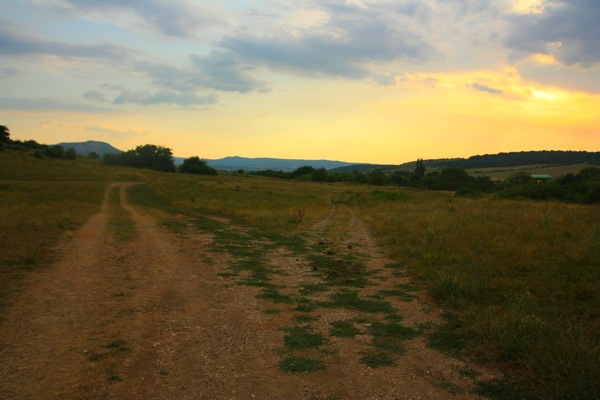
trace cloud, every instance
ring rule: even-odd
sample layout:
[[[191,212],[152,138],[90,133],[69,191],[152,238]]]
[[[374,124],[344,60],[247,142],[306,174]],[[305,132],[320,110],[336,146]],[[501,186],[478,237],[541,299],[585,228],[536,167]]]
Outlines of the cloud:
[[[106,123],[92,123],[84,127],[84,130],[92,132],[98,132],[103,133],[115,138],[129,138],[141,136],[146,136],[157,132],[152,130],[138,127],[121,127]]]
[[[215,94],[197,95],[196,91],[208,88],[223,90],[233,90],[236,84],[238,91],[247,91],[255,87],[264,88],[262,84],[240,70],[236,72],[236,65],[225,66],[216,59],[212,59],[205,63],[203,71],[199,69],[197,63],[192,63],[187,67],[178,68],[157,60],[131,49],[111,44],[76,45],[47,40],[30,34],[9,20],[0,18],[0,55],[19,56],[53,56],[65,59],[77,58],[101,66],[112,65],[131,73],[142,74],[153,84],[163,89],[153,94],[141,91],[133,92],[126,90],[123,85],[104,84],[100,87],[109,90],[117,90],[121,93],[112,104],[122,104],[131,103],[144,105],[157,104],[175,104],[185,106],[200,104],[213,104],[218,100]],[[81,94],[86,100],[105,101],[105,96],[101,91],[91,90]],[[240,85],[246,81],[246,89]]]
[[[255,68],[239,63],[232,54],[224,51],[216,50],[207,55],[191,55],[193,65],[191,73],[187,83],[196,86],[223,91],[235,92],[264,91],[268,90],[266,84],[252,77],[251,73],[255,71]]]
[[[359,4],[336,1],[323,3],[315,3],[329,18],[323,18],[320,25],[305,28],[297,27],[291,32],[282,29],[274,35],[253,35],[248,32],[242,32],[224,37],[219,44],[220,48],[231,55],[229,57],[245,64],[309,76],[327,76],[354,79],[372,78],[380,81],[372,69],[373,65],[401,61],[415,63],[427,62],[437,54],[434,46],[415,33],[403,28],[405,20],[412,10],[404,10],[402,14],[392,6],[369,3],[368,7]]]
[[[13,56],[46,55],[50,55],[67,58],[83,58],[100,60],[107,61],[105,60],[131,59],[136,52],[130,49],[108,43],[87,45],[74,45],[45,39],[30,33],[28,31],[5,18],[0,18],[0,55]]]
[[[60,12],[93,17],[97,14],[103,20],[108,18],[115,22],[124,25],[137,25],[131,18],[126,18],[122,14],[135,16],[144,28],[168,37],[181,38],[188,38],[195,37],[199,31],[202,31],[209,27],[222,26],[226,23],[217,11],[202,2],[183,0],[171,0],[167,1],[157,0],[106,0],[100,1],[78,0],[65,0],[57,7]]]
[[[180,93],[172,91],[161,91],[154,93],[147,91],[124,91],[113,100],[113,104],[124,104],[129,103],[134,104],[145,105],[166,104],[183,106],[202,105],[211,105],[217,103],[218,97],[213,94],[202,96],[192,93]]]
[[[0,109],[9,110],[15,110],[37,112],[56,111],[85,113],[114,113],[119,111],[113,108],[99,107],[67,102],[61,100],[50,98],[37,98],[33,99],[27,98],[0,97]]]
[[[541,13],[513,15],[510,20],[512,24],[511,32],[508,36],[506,42],[509,48],[516,50],[522,54],[538,53],[551,55],[564,65],[589,68],[600,63],[600,7],[597,0],[582,0],[572,1],[546,0]]]
[[[86,99],[86,100],[104,102],[106,100],[105,95],[101,92],[93,90],[85,91],[82,95],[82,97]]]
[[[467,85],[479,91],[486,92],[492,94],[500,94],[505,93],[501,90],[497,89],[478,83],[476,82],[471,85]]]
[[[10,67],[1,67],[0,65],[0,79],[5,78],[9,78],[14,76],[19,75],[20,71],[18,69]]]

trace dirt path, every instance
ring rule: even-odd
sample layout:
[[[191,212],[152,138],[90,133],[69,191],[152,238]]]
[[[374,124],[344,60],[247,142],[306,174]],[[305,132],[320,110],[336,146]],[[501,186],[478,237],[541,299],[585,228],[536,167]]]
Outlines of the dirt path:
[[[440,322],[436,312],[419,299],[419,293],[399,294],[398,285],[410,285],[410,279],[397,271],[380,253],[364,225],[348,206],[340,206],[312,229],[304,244],[311,252],[303,255],[289,243],[280,243],[223,220],[206,220],[208,230],[191,223],[176,236],[157,224],[154,219],[128,204],[126,191],[129,184],[121,183],[108,187],[101,211],[58,248],[61,258],[56,264],[30,275],[22,293],[0,323],[0,399],[415,399],[472,399],[473,380],[464,374],[473,368],[427,347],[422,330],[429,324]],[[399,321],[415,335],[402,339],[402,351],[389,352],[393,366],[371,366],[363,360],[377,351],[377,328],[399,328]],[[332,271],[324,275],[322,269],[332,263],[359,269],[370,283],[354,285],[332,283]],[[320,369],[313,372],[285,373],[279,363],[296,356],[320,361]],[[385,311],[367,312],[351,304],[336,303],[331,299],[356,295],[366,305],[387,305]],[[331,327],[340,322],[355,329],[355,335],[346,337],[332,334]],[[319,346],[293,347],[293,338],[324,338]]]

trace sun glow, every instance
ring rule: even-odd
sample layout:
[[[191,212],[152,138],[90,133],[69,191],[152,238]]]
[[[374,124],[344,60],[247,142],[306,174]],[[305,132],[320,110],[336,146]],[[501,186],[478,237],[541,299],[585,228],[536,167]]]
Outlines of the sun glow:
[[[545,54],[538,53],[533,56],[533,60],[540,64],[554,65],[558,65],[559,63],[553,56]]]
[[[543,0],[512,0],[512,7],[515,12],[523,14],[537,14],[542,12],[543,8]]]
[[[540,99],[549,101],[553,101],[557,99],[559,97],[557,94],[549,93],[545,91],[539,90],[532,90],[531,93],[533,97]]]

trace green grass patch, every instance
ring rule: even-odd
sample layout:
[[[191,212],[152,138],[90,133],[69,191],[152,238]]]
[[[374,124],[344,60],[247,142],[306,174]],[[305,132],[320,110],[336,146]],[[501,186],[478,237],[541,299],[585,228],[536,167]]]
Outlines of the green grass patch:
[[[118,351],[126,351],[128,350],[126,341],[118,340],[117,341],[113,341],[107,344],[106,346],[109,350],[110,349]]]
[[[129,213],[121,206],[120,189],[119,187],[115,187],[110,190],[108,199],[109,205],[109,215],[108,228],[115,237],[120,241],[127,241],[133,239],[136,234],[135,224]]]
[[[305,323],[312,322],[318,320],[318,318],[310,315],[302,314],[304,315],[298,315],[294,317],[295,320],[300,323]]]
[[[314,293],[330,291],[330,287],[326,285],[322,284],[310,283],[311,284],[306,284],[302,285],[302,289],[298,292],[303,295],[308,295]]]
[[[381,322],[373,322],[369,328],[369,333],[376,337],[385,337],[394,338],[402,340],[407,340],[412,339],[422,334],[422,332],[418,330],[402,325],[396,322],[385,323]]]
[[[464,390],[455,384],[451,383],[452,382],[443,381],[438,384],[439,387],[445,390],[449,393],[453,395],[459,395],[464,394]]]
[[[363,262],[350,255],[346,255],[342,257],[336,257],[332,255],[313,254],[309,258],[311,261],[312,270],[316,272],[325,279],[328,285],[337,286],[363,287],[371,284],[368,278],[374,272],[368,272]]]
[[[319,306],[318,304],[308,299],[301,298],[299,299],[295,299],[298,304],[297,306],[293,308],[293,311],[298,312],[303,312],[307,313],[316,310]]]
[[[128,193],[128,197],[132,203],[137,205],[160,210],[170,213],[175,213],[176,211],[169,200],[144,184],[139,184],[128,187],[127,191]]]
[[[382,300],[362,299],[359,296],[358,292],[345,289],[334,294],[329,298],[333,301],[319,304],[324,307],[334,308],[337,307],[352,309],[367,313],[392,313],[395,311],[390,303]]]
[[[397,355],[401,355],[405,353],[406,349],[403,344],[401,339],[390,337],[374,337],[372,341],[371,345],[386,353],[389,353]]]
[[[292,373],[309,372],[313,372],[325,369],[325,365],[323,361],[311,359],[303,357],[288,357],[279,363],[280,368],[285,372]]]
[[[373,298],[378,298],[395,297],[402,301],[410,302],[417,297],[413,294],[415,289],[411,285],[403,284],[396,284],[394,289],[390,289],[382,290],[377,291]]]
[[[295,327],[288,330],[288,334],[284,338],[284,344],[287,348],[295,350],[302,350],[314,348],[321,346],[326,343],[325,338],[319,334],[315,334],[310,332],[309,328],[305,327]]]
[[[390,357],[388,353],[382,352],[370,352],[361,357],[360,362],[372,368],[382,367],[389,366],[395,366],[396,364],[393,358]]]
[[[494,400],[505,400],[526,399],[530,397],[525,391],[517,387],[506,379],[497,379],[490,381],[477,381],[476,386],[475,393],[481,396]],[[578,398],[576,397],[563,397],[565,400],[571,398]],[[594,397],[585,397],[591,399]]]
[[[269,300],[277,304],[284,303],[289,304],[294,302],[294,299],[290,296],[281,294],[276,287],[266,287],[255,297],[261,299]]]
[[[351,322],[345,321],[333,321],[330,325],[329,335],[337,337],[350,338],[361,334],[361,331],[356,328]]]
[[[596,294],[600,283],[600,271],[597,267],[600,256],[600,208],[550,202],[510,201],[487,198],[470,199],[423,191],[410,193],[418,200],[399,203],[379,201],[369,198],[359,205],[361,217],[367,220],[378,241],[385,247],[390,257],[402,261],[441,305],[463,318],[461,325],[435,328],[428,339],[430,345],[451,354],[469,353],[503,365],[508,363],[516,384],[526,388],[526,398],[600,398],[600,339],[597,322],[600,318],[600,297]]]
[[[454,314],[450,313],[445,313],[446,324],[440,326],[434,327],[432,332],[430,332],[427,338],[427,343],[429,347],[439,350],[447,354],[458,356],[466,348],[467,342],[465,335],[461,330],[463,326],[463,320]]]

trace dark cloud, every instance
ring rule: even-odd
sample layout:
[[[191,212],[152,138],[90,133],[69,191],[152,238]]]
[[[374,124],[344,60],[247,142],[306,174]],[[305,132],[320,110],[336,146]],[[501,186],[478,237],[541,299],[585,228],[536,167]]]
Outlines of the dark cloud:
[[[90,113],[111,113],[118,112],[118,110],[111,108],[91,106],[83,104],[73,103],[51,98],[37,98],[33,99],[8,97],[0,97],[0,109],[9,110],[16,110],[37,112],[56,111]]]
[[[93,90],[90,90],[83,93],[81,96],[87,100],[104,102],[106,100],[105,95],[101,92]]]
[[[48,40],[31,34],[11,21],[5,18],[0,18],[0,54],[8,56],[51,55],[68,58],[89,58],[107,60],[107,61],[128,58],[132,57],[135,52],[129,49],[108,43],[104,44],[80,45],[65,44],[61,42]]]
[[[10,67],[1,67],[0,65],[0,79],[3,78],[7,78],[15,76],[19,74],[20,72],[18,69]]]
[[[237,92],[264,91],[268,90],[265,83],[256,79],[251,75],[255,70],[255,68],[242,64],[235,59],[232,54],[224,51],[216,50],[207,55],[192,55],[193,66],[187,83],[193,85],[222,91]]]
[[[323,26],[307,28],[300,31],[269,36],[257,36],[249,34],[240,34],[224,38],[220,43],[220,47],[228,52],[234,57],[247,64],[306,75],[343,77],[353,79],[372,78],[379,81],[376,74],[372,72],[372,65],[400,61],[419,63],[429,61],[436,53],[434,47],[416,34],[404,29],[397,10],[392,6],[370,5],[366,7],[337,1],[321,4],[321,9],[329,15],[329,20]],[[413,12],[409,8],[405,13]]]
[[[502,94],[503,92],[502,90],[496,89],[476,82],[471,85],[467,85],[469,86],[479,91],[480,91],[492,94]]]
[[[571,68],[565,68],[558,65],[553,65],[528,63],[519,66],[519,73],[525,79],[532,80],[545,85],[553,85],[584,92],[600,94],[600,69],[589,69],[583,70]]]
[[[547,0],[542,13],[512,16],[511,21],[513,25],[506,44],[511,48],[527,54],[534,53],[539,53],[552,55],[565,66],[571,66],[590,67],[600,62],[600,5],[597,0],[583,0],[571,1]]]
[[[213,89],[226,90],[228,84],[233,91],[233,85],[238,85],[238,91],[251,91],[253,86],[260,87],[260,83],[236,71],[234,64],[226,68],[216,60],[206,64],[206,71],[199,70],[196,64],[186,68],[178,68],[151,58],[134,50],[110,44],[76,45],[47,40],[30,34],[8,20],[0,20],[0,54],[16,57],[31,56],[53,56],[62,58],[83,60],[102,66],[111,65],[126,71],[141,74],[162,90],[153,94],[149,92],[128,92],[123,85],[102,84],[103,89],[121,91],[120,95],[115,99],[114,104],[132,103],[145,105],[165,103],[185,106],[195,104],[214,104],[217,99],[215,95],[199,95],[193,92],[209,88]],[[91,90],[82,94],[86,100],[104,101],[105,97],[102,92]],[[244,78],[246,82],[246,89],[239,86]]]
[[[59,9],[76,14],[87,13],[103,13],[109,15],[114,11],[131,13],[139,17],[149,29],[165,36],[182,38],[195,36],[197,32],[210,26],[223,25],[224,21],[220,20],[216,15],[200,2],[181,0],[105,0],[101,1],[79,0],[64,0]]]
[[[216,103],[218,99],[216,95],[212,94],[203,96],[200,96],[194,93],[182,93],[171,91],[161,91],[154,93],[147,91],[124,91],[114,99],[113,104],[124,104],[129,103],[143,105],[147,105],[164,104],[184,106],[203,105],[211,105]]]

